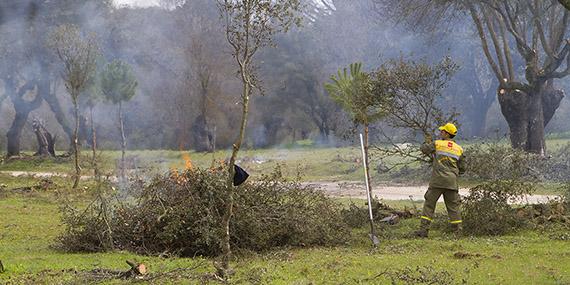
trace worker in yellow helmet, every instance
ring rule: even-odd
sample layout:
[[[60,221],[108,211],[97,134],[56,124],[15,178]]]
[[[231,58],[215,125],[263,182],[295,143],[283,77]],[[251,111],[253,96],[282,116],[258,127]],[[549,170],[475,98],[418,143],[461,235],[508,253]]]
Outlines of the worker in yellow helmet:
[[[420,229],[414,232],[414,235],[418,237],[427,237],[430,225],[432,221],[437,201],[441,195],[443,195],[450,222],[456,234],[460,234],[462,227],[462,222],[460,208],[460,197],[458,191],[457,177],[466,171],[464,155],[462,147],[452,140],[457,134],[457,128],[453,123],[448,123],[443,126],[439,127],[440,135],[440,139],[432,141],[431,136],[426,136],[426,141],[421,147],[421,151],[425,154],[433,157],[432,172],[428,189],[424,196],[425,200],[421,217],[421,222]]]

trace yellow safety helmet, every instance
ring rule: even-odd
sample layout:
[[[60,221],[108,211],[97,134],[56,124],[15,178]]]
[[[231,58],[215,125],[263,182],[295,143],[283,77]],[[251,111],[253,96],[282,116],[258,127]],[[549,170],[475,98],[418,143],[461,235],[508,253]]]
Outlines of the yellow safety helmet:
[[[443,126],[441,126],[440,125],[439,130],[444,131],[454,136],[457,134],[457,127],[452,123],[448,123]]]

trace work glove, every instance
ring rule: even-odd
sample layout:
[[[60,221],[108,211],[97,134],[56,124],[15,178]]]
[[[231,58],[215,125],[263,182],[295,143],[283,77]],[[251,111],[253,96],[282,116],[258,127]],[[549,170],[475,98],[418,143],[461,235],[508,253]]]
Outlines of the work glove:
[[[430,134],[425,134],[424,137],[424,142],[427,143],[432,143],[433,141],[432,135]]]

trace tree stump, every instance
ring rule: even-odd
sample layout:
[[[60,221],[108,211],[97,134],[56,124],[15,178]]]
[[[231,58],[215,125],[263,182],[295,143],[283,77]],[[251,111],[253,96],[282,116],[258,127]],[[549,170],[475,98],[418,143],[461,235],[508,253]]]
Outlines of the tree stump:
[[[38,144],[38,149],[34,156],[44,156],[55,157],[55,138],[45,127],[43,122],[38,119],[34,119],[32,123],[33,130],[36,136]]]
[[[141,276],[146,275],[147,271],[146,267],[144,264],[131,261],[127,260],[126,262],[131,266],[131,269],[121,274],[121,278],[127,279]]]

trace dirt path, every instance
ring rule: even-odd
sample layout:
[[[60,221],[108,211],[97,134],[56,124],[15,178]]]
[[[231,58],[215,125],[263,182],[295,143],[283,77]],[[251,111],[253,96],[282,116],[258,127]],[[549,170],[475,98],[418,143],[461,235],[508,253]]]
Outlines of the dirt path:
[[[366,192],[364,183],[351,181],[329,182],[309,182],[304,184],[313,185],[323,190],[329,195],[336,197],[366,199]],[[385,200],[422,200],[428,185],[416,186],[390,186],[386,185],[380,186],[374,185],[372,191],[373,195]],[[45,172],[11,171],[0,171],[0,174],[6,174],[14,177],[27,176],[31,176],[36,178],[63,177],[71,176],[67,173]],[[539,203],[546,202],[550,199],[554,199],[557,195],[528,195],[522,200],[516,203]],[[468,194],[468,189],[460,189],[460,193],[463,197]],[[81,179],[84,180],[92,178],[92,176],[82,176]],[[443,201],[442,197],[439,201]]]
[[[372,193],[380,199],[391,200],[423,200],[424,194],[428,187],[426,186],[373,186]],[[316,182],[306,183],[308,184],[316,186],[320,188],[328,194],[335,197],[366,199],[366,192],[364,183],[347,181],[342,182]],[[520,201],[515,201],[518,203],[540,203],[545,202],[558,196],[554,195],[529,195]],[[468,194],[468,189],[460,189],[460,193],[463,197]],[[443,197],[441,197],[439,201],[443,202]]]
[[[47,172],[40,172],[20,171],[0,171],[0,174],[3,174],[15,177],[26,177],[28,176],[36,178],[41,178],[60,177],[64,178],[66,177],[70,177],[71,175],[67,173]],[[81,176],[81,180],[86,180],[94,177],[92,176]]]

